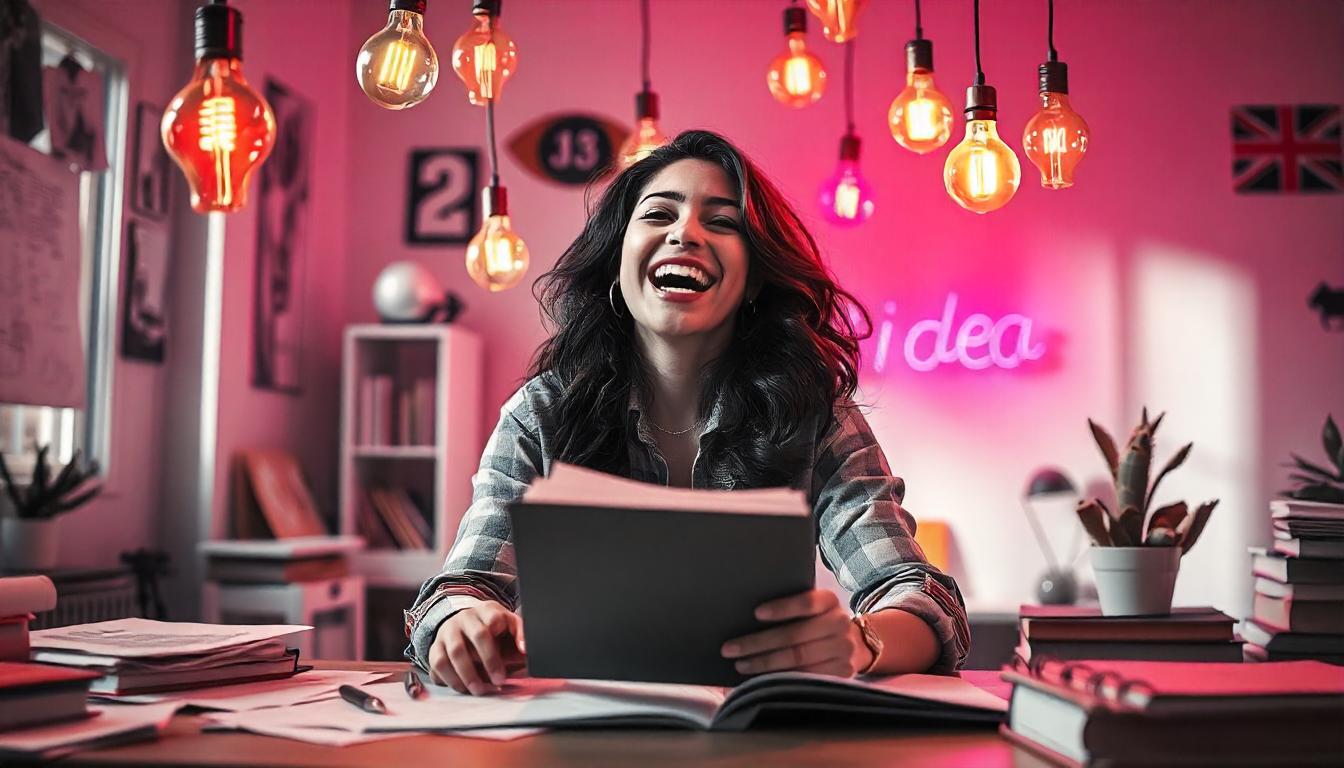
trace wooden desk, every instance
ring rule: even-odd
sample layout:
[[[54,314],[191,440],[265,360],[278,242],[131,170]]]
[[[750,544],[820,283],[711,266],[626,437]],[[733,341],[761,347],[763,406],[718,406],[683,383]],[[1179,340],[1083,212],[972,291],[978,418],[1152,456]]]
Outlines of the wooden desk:
[[[414,736],[340,748],[322,746],[240,732],[201,733],[199,716],[178,715],[157,741],[78,753],[62,761],[66,765],[150,765],[387,766],[410,765],[497,768],[516,766],[710,766],[714,767],[805,766],[819,767],[912,765],[933,768],[1046,768],[1049,764],[1001,739],[994,731],[985,729],[940,731],[932,729],[787,729],[724,733],[671,730],[555,730],[508,742],[435,735]],[[388,662],[316,662],[318,668],[400,672],[406,665]]]

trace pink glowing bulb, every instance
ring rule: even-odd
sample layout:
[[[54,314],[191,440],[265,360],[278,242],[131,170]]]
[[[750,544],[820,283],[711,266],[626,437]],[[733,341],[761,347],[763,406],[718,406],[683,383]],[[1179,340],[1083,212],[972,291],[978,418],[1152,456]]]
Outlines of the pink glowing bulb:
[[[820,187],[818,200],[824,217],[832,223],[843,226],[856,226],[867,220],[872,214],[874,207],[871,184],[862,176],[859,165],[859,138],[851,134],[842,138],[840,161],[834,174]]]

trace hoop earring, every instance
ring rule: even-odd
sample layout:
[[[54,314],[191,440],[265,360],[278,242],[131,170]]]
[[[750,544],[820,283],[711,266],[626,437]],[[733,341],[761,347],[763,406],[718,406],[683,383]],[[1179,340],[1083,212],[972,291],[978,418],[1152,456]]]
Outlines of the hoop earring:
[[[614,290],[617,284],[617,280],[613,280],[609,288],[608,296],[610,305],[617,318],[624,318],[624,313],[618,310],[614,303]]]

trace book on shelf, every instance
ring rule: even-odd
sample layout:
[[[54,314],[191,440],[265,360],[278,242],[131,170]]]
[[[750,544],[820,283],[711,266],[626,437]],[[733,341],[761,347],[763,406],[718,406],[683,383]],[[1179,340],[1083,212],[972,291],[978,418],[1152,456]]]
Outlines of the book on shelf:
[[[1255,593],[1271,596],[1307,601],[1319,601],[1344,600],[1344,584],[1290,584],[1263,577],[1257,576],[1254,582]]]
[[[113,695],[127,695],[248,682],[286,677],[298,672],[298,651],[288,647],[286,638],[313,628],[299,625],[223,625],[156,621],[132,618],[35,631],[32,635],[32,661],[81,668],[98,673],[89,692]]]
[[[1252,547],[1248,549],[1253,554],[1253,572],[1255,576],[1260,576],[1284,583],[1301,584],[1344,584],[1344,559],[1291,557],[1269,552],[1264,547]]]
[[[1344,704],[1344,669],[1313,661],[1269,662],[1264,664],[1125,661],[1043,662],[1006,668],[1002,677],[1013,684],[1008,719],[1000,728],[1006,738],[1056,763],[1073,766],[1118,766],[1208,764],[1320,765],[1339,760],[1339,716]]]
[[[276,450],[244,450],[235,454],[233,508],[235,534],[238,539],[260,539],[322,536],[326,531],[297,459],[292,453]]]
[[[358,409],[356,444],[363,446],[388,446],[394,444],[394,436],[396,428],[394,402],[396,397],[393,377],[387,374],[372,374],[361,377],[358,387],[359,402]]]
[[[84,718],[92,715],[86,704],[91,683],[99,678],[99,673],[42,664],[10,661],[0,661],[0,731]]]
[[[1329,601],[1295,600],[1290,597],[1279,597],[1255,593],[1253,603],[1253,615],[1255,620],[1268,627],[1280,631],[1344,635],[1344,600]]]
[[[1270,501],[1271,520],[1307,520],[1332,522],[1339,522],[1342,533],[1344,530],[1344,504],[1282,498],[1277,498]]]
[[[397,543],[386,522],[374,508],[371,498],[366,493],[361,496],[357,508],[357,524],[359,533],[365,538],[370,549],[398,549]]]
[[[1344,559],[1344,538],[1338,539],[1324,539],[1298,538],[1281,531],[1276,531],[1271,547],[1273,552],[1286,557]]]
[[[370,505],[386,526],[395,545],[400,549],[429,549],[432,538],[431,531],[426,517],[404,488],[374,486],[366,490]]]
[[[1304,655],[1344,655],[1344,634],[1285,631],[1266,625],[1255,617],[1242,623],[1241,633],[1246,642],[1259,646],[1271,652],[1289,652]]]
[[[323,580],[343,577],[349,574],[350,570],[347,558],[339,555],[286,560],[273,560],[242,558],[210,557],[207,562],[207,579],[218,582],[234,583],[279,584]]]

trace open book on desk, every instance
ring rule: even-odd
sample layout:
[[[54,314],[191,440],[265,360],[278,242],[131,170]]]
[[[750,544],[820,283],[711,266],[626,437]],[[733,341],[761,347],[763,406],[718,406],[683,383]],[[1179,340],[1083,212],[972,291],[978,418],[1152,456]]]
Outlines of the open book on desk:
[[[210,717],[225,727],[247,728],[249,721],[268,726],[327,727],[359,732],[448,731],[508,727],[668,727],[720,731],[742,731],[775,714],[815,716],[828,722],[852,716],[855,723],[879,719],[906,726],[941,724],[999,724],[1008,703],[959,677],[908,674],[862,681],[787,671],[759,676],[732,689],[693,685],[523,678],[508,681],[498,694],[486,696],[459,694],[447,687],[428,685],[429,697],[412,701],[401,682],[362,686],[365,691],[384,700],[389,715],[368,714],[337,698],[261,713],[232,713]]]

